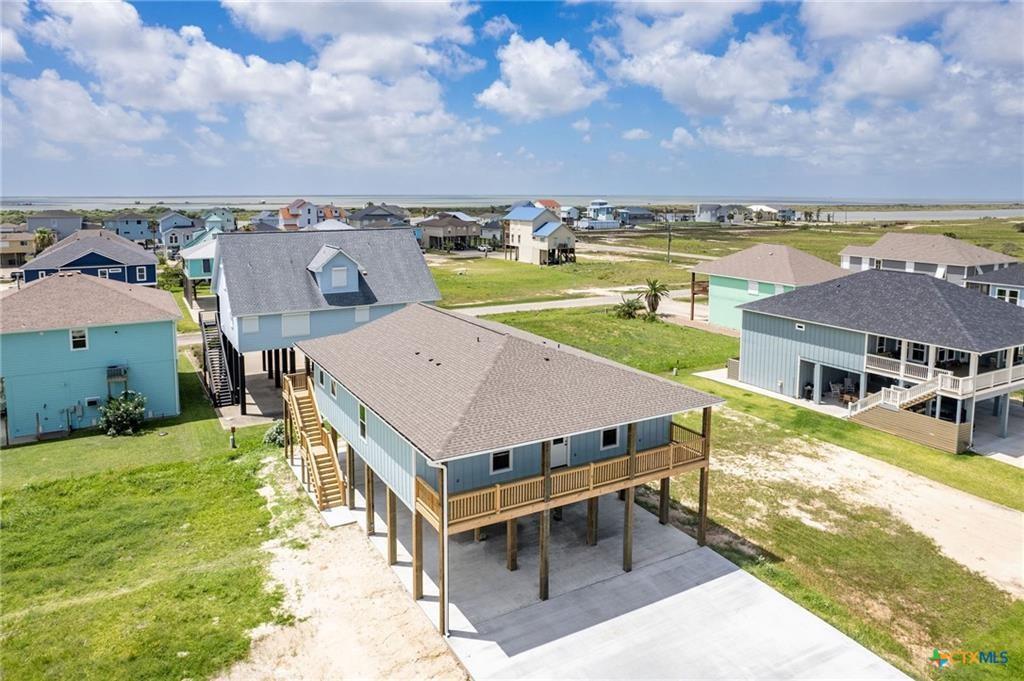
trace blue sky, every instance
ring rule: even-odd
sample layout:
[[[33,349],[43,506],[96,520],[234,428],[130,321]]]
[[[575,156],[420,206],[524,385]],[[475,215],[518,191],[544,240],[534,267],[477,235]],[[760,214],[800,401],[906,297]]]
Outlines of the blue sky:
[[[1024,6],[1019,3],[853,3],[519,2],[345,3],[257,2],[29,3],[4,1],[3,6],[3,191],[4,195],[343,194],[629,194],[867,198],[1022,199],[1024,185]]]

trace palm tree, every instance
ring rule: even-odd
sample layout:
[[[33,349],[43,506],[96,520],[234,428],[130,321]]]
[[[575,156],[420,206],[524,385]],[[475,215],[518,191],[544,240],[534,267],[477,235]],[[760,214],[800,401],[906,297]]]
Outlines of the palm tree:
[[[645,302],[648,310],[651,314],[656,314],[661,298],[669,296],[669,287],[656,279],[647,279],[645,289],[641,295]]]
[[[41,228],[36,231],[34,239],[36,252],[37,253],[52,245],[56,242],[56,235],[52,230],[45,228]]]
[[[635,319],[637,315],[643,308],[643,304],[639,297],[627,299],[625,296],[622,296],[622,302],[614,306],[613,313],[618,317],[624,319]]]

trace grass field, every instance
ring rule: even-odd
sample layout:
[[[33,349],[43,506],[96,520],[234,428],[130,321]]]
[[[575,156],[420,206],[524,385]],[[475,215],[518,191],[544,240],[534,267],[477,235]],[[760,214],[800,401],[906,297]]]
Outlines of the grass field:
[[[262,446],[262,427],[239,430],[239,448],[233,451],[199,390],[196,378],[181,360],[184,415],[176,419],[153,423],[142,436],[111,438],[93,431],[65,440],[26,445],[3,452],[2,550],[0,564],[4,579],[0,663],[7,679],[174,679],[206,677],[248,653],[251,628],[276,618],[280,595],[266,589],[265,555],[258,547],[271,536],[269,511],[259,493],[261,460],[278,451]],[[274,513],[287,512],[293,502],[284,502]]]
[[[834,263],[839,263],[839,253],[846,245],[869,245],[887,231],[903,231],[902,227],[889,228],[868,224],[836,225],[830,227],[818,226],[809,228],[795,227],[748,227],[680,228],[674,231],[672,245],[673,253],[691,253],[701,255],[724,256],[759,243],[777,243],[795,247]],[[1016,226],[1024,221],[1017,219],[983,219],[958,222],[925,222],[905,231],[917,234],[954,234],[959,238],[989,249],[1018,257],[1024,256],[1024,232],[1019,232]],[[665,251],[667,245],[667,235],[649,235],[610,240],[609,243],[641,246]]]
[[[619,320],[598,309],[502,314],[495,319],[663,376],[674,367],[680,369],[680,381],[727,398],[728,414],[745,413],[754,418],[738,418],[716,411],[713,429],[715,468],[710,487],[711,530],[708,541],[716,550],[910,674],[920,677],[930,674],[926,659],[933,649],[1009,650],[1012,664],[963,666],[953,672],[958,677],[1019,678],[1024,671],[1024,603],[1014,601],[983,578],[943,555],[935,543],[881,509],[857,505],[813,485],[729,472],[732,463],[756,454],[767,465],[813,438],[837,444],[1017,509],[1024,509],[1024,475],[1017,469],[982,458],[949,455],[805,409],[687,375],[690,371],[721,364],[736,351],[736,340],[674,325]],[[673,480],[672,490],[681,527],[693,533],[696,485],[692,475]],[[654,494],[641,496],[642,503],[656,506]]]
[[[507,260],[493,256],[488,258],[453,260],[430,268],[442,296],[441,305],[448,307],[502,303],[529,302],[574,297],[566,291],[594,288],[618,287],[642,284],[646,278],[656,278],[672,287],[689,285],[690,275],[684,263],[668,264],[650,260],[605,262],[586,260],[554,267],[541,267]]]

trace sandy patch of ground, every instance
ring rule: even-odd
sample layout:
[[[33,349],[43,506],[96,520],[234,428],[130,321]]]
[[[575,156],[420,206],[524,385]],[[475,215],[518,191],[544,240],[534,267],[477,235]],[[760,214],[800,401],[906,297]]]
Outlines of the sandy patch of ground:
[[[791,438],[785,441],[785,447],[773,452],[712,458],[712,465],[733,474],[767,481],[780,480],[828,490],[855,504],[871,505],[888,510],[915,530],[932,539],[943,554],[985,577],[1000,588],[1018,598],[1024,598],[1024,514],[941,484],[891,465],[838,446],[817,441]],[[811,516],[806,509],[795,507],[788,512],[801,519]],[[747,419],[752,418],[726,409],[722,413],[730,419]],[[829,522],[819,513],[814,513],[815,525]]]
[[[328,531],[311,505],[303,502],[301,520],[263,547],[272,555],[269,569],[276,583],[285,590],[284,608],[295,617],[294,625],[264,625],[253,632],[253,645],[248,659],[233,666],[218,678],[223,680],[385,678],[408,679],[467,679],[467,675],[446,643],[355,524]],[[298,494],[293,476],[281,466],[271,463],[265,471],[275,479],[260,491],[273,509],[278,494]]]

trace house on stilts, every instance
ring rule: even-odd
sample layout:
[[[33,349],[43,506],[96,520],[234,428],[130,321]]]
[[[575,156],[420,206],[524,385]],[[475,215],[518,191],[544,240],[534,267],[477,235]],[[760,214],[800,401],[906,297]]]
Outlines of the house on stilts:
[[[310,371],[285,376],[283,393],[286,415],[286,456],[301,464],[304,479],[322,509],[356,504],[356,481],[362,472],[368,533],[374,534],[374,480],[383,482],[386,499],[387,553],[390,564],[397,563],[398,508],[411,515],[412,593],[417,600],[424,596],[424,540],[435,537],[440,631],[448,631],[450,536],[491,527],[506,532],[505,561],[508,570],[518,570],[518,523],[534,517],[539,524],[539,599],[548,599],[551,519],[569,505],[587,503],[586,542],[597,544],[599,497],[618,492],[624,500],[622,569],[632,570],[634,495],[637,486],[660,481],[659,520],[669,522],[669,478],[688,471],[700,471],[697,540],[703,545],[706,525],[711,410],[722,399],[511,328],[417,303],[347,333],[300,341],[296,345],[310,361]],[[700,426],[690,429],[673,418],[687,412],[701,412]]]

